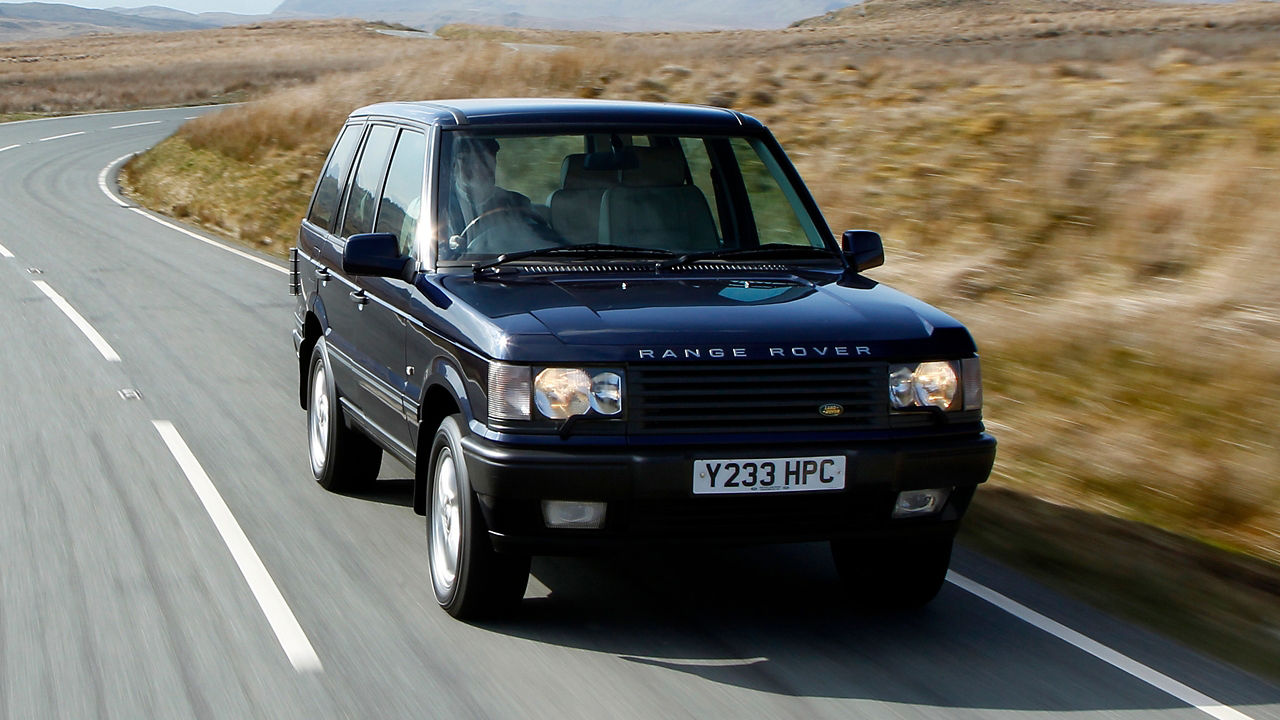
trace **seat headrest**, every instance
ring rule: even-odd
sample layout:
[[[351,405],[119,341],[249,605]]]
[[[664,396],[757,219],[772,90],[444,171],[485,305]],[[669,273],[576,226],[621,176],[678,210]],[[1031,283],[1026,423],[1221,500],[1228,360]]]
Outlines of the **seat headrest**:
[[[586,154],[572,154],[565,157],[562,162],[561,179],[561,187],[565,189],[577,189],[610,187],[616,184],[616,172],[610,170],[590,169],[586,166]]]
[[[635,168],[624,168],[621,173],[623,185],[643,187],[683,185],[687,175],[685,159],[681,148],[676,145],[666,147],[639,147],[632,149],[639,159]]]

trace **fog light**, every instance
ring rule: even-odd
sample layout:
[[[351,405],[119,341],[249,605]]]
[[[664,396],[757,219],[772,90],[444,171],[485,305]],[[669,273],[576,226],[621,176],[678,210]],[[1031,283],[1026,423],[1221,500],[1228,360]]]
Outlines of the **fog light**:
[[[596,529],[602,527],[605,516],[606,502],[543,500],[542,505],[542,510],[547,527],[558,528]]]
[[[939,489],[915,490],[899,492],[892,515],[893,518],[901,518],[926,516],[935,514],[941,510],[949,496],[950,488],[941,488]]]

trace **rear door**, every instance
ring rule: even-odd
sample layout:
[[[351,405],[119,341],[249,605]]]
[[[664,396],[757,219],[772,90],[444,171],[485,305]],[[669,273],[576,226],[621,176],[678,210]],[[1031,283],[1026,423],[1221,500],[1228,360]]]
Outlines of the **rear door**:
[[[322,284],[319,291],[328,320],[327,344],[336,386],[345,410],[381,439],[403,442],[403,433],[397,431],[403,424],[402,386],[398,386],[393,367],[403,365],[403,325],[384,303],[375,302],[369,288],[381,280],[346,275],[341,269],[342,252],[350,235],[372,232],[382,186],[398,129],[391,124],[371,123],[364,136],[357,159],[349,178],[334,232],[326,234],[322,260],[330,267],[331,280]]]

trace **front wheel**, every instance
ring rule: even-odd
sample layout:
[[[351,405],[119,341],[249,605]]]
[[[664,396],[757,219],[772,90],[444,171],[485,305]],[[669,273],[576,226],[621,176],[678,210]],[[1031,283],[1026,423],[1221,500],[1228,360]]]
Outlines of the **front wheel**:
[[[327,357],[325,339],[321,337],[313,348],[309,365],[308,430],[308,442],[310,461],[314,477],[321,486],[335,492],[357,490],[367,486],[376,480],[382,460],[382,450],[372,441],[357,431],[346,427]]]
[[[914,609],[928,604],[937,594],[946,578],[953,545],[952,537],[897,541],[890,547],[876,547],[864,542],[837,540],[831,542],[832,557],[841,581],[857,606],[872,609]]]
[[[434,593],[439,605],[456,619],[475,619],[495,615],[514,608],[523,597],[528,580],[530,561],[528,556],[501,554],[494,551],[474,493],[470,485],[461,447],[462,428],[460,416],[445,418],[437,432],[431,448],[431,471],[426,523],[429,549],[429,562]]]

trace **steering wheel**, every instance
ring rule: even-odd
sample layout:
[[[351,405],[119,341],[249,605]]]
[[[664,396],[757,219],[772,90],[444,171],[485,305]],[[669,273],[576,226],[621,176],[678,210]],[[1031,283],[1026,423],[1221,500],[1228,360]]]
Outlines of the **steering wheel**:
[[[534,221],[529,224],[538,238],[546,241],[553,245],[567,245],[571,243],[554,230],[540,214],[528,207],[517,205],[503,205],[485,211],[473,218],[461,231],[450,238],[450,244],[460,254],[468,252],[490,252],[479,248],[485,235],[497,230],[501,226],[493,219],[508,213],[514,213]],[[526,248],[509,248],[498,252],[507,252]]]

